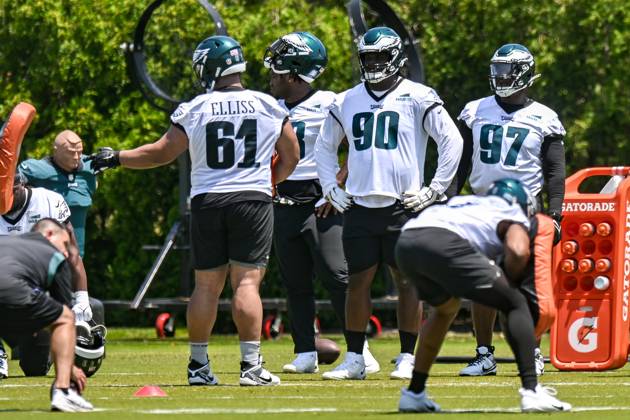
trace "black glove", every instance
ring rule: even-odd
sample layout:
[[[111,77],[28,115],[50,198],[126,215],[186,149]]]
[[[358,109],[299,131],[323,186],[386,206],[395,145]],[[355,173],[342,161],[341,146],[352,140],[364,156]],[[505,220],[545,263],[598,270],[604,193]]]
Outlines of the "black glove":
[[[554,237],[553,244],[554,246],[560,242],[562,237],[561,227],[562,215],[556,212],[552,212],[548,215],[553,219],[554,229]]]
[[[120,165],[119,156],[120,151],[116,151],[109,147],[102,147],[104,148],[99,148],[98,152],[93,154],[89,156],[87,160],[91,161],[91,167],[94,173],[98,174],[109,168],[114,168]]]

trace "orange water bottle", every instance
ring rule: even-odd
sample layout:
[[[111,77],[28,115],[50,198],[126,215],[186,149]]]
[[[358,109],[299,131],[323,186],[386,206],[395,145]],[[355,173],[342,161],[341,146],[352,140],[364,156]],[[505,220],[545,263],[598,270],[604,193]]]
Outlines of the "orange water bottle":
[[[595,232],[595,227],[592,223],[588,222],[584,222],[586,223],[582,223],[579,227],[579,232],[580,236],[587,237],[588,237],[592,236]]]
[[[612,229],[609,223],[605,222],[602,222],[597,225],[597,229],[596,230],[598,235],[605,237],[610,235]]]
[[[575,272],[577,268],[577,264],[576,260],[572,259],[563,259],[561,263],[561,270],[566,273],[571,273]]]
[[[571,255],[575,254],[578,250],[579,246],[577,242],[573,240],[567,240],[569,241],[565,241],[562,245],[562,252],[567,255]]]
[[[587,273],[592,271],[594,267],[594,263],[592,259],[588,258],[585,258],[580,260],[578,264],[578,268],[579,272],[583,273]]]
[[[601,273],[609,271],[612,265],[611,261],[607,258],[601,258],[596,261],[595,266],[596,271]]]

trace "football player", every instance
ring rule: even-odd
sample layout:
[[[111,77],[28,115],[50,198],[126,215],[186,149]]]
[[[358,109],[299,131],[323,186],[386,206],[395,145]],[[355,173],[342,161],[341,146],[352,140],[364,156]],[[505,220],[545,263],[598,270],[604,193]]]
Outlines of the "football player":
[[[206,92],[179,106],[170,117],[171,127],[158,141],[131,150],[115,151],[107,148],[93,155],[93,170],[121,165],[128,168],[145,169],[168,164],[188,148],[191,159],[191,224],[192,250],[195,272],[195,286],[187,310],[187,324],[189,333],[191,356],[188,368],[189,385],[216,385],[219,379],[213,374],[207,354],[208,339],[216,319],[219,298],[229,273],[233,293],[232,314],[239,334],[241,355],[240,386],[277,385],[281,381],[264,368],[260,352],[260,338],[263,313],[259,289],[269,257],[273,227],[271,171],[272,154],[277,151],[279,160],[274,170],[275,179],[280,183],[289,176],[299,160],[299,147],[287,113],[271,96],[244,88],[240,79],[246,65],[240,44],[228,36],[212,36],[199,43],[193,55],[193,70]]]
[[[13,190],[14,198],[12,207],[8,212],[0,217],[0,236],[11,235],[20,235],[31,231],[32,227],[42,218],[51,218],[65,225],[69,232],[75,247],[76,243],[72,224],[70,222],[70,210],[62,196],[44,188],[32,188],[26,185],[26,178],[19,172],[15,173]],[[22,337],[19,344],[20,365],[26,376],[41,376],[46,375],[50,367],[50,334],[44,330],[33,335]],[[73,311],[78,321],[88,321],[92,319],[92,309],[91,304],[96,303],[102,305],[99,301],[90,300],[87,288],[87,277],[81,256],[71,260],[75,266],[73,272],[74,276]],[[5,351],[0,342],[0,378],[8,376],[8,365]]]
[[[483,194],[494,180],[506,177],[519,179],[536,197],[541,209],[543,186],[547,189],[546,213],[553,218],[556,229],[556,242],[560,240],[560,225],[565,183],[565,157],[563,141],[565,131],[556,112],[528,97],[528,89],[541,74],[536,74],[534,57],[527,48],[519,44],[506,44],[495,52],[490,63],[490,87],[494,94],[468,103],[458,117],[460,131],[464,139],[464,150],[457,176],[457,187],[460,192],[469,173],[469,182],[474,194]],[[473,303],[472,310],[473,322],[477,344],[476,356],[459,374],[463,376],[495,375],[497,370],[493,353],[492,336],[497,310]],[[538,346],[535,350],[537,374],[542,375],[544,371],[544,359]]]
[[[571,405],[558,400],[554,391],[538,384],[534,357],[535,338],[534,323],[526,298],[513,283],[518,284],[530,259],[529,217],[535,215],[535,200],[520,181],[508,178],[498,180],[490,185],[485,196],[460,196],[452,198],[447,205],[428,208],[416,218],[405,224],[396,248],[396,258],[400,268],[416,285],[419,296],[435,307],[422,329],[410,386],[400,392],[399,412],[438,412],[441,408],[428,397],[425,388],[430,368],[438,354],[450,325],[458,312],[461,297],[500,310],[506,317],[506,337],[516,359],[522,386],[520,391],[522,412],[570,411]],[[505,272],[494,262],[503,257]]]
[[[78,253],[71,234],[64,225],[51,218],[41,218],[34,224],[32,232],[25,232],[18,236],[0,236],[0,268],[0,336],[10,337],[9,342],[13,344],[46,328],[50,329],[52,353],[55,367],[55,378],[50,393],[52,411],[81,412],[93,410],[93,406],[80,395],[86,384],[86,375],[78,368],[73,365],[75,338],[75,318],[69,307],[71,296],[73,272],[77,266]]]
[[[291,320],[291,330],[296,358],[282,368],[285,372],[298,373],[318,373],[318,363],[315,342],[315,301],[313,280],[315,273],[329,294],[332,306],[343,328],[345,324],[345,301],[348,273],[341,240],[343,218],[322,196],[322,189],[317,175],[314,151],[316,138],[334,100],[336,93],[314,89],[311,84],[324,70],[327,63],[327,54],[324,44],[310,32],[293,32],[278,38],[267,49],[264,61],[265,66],[270,69],[270,90],[272,95],[279,99],[279,105],[288,112],[300,146],[300,160],[294,172],[283,182],[277,184],[274,205],[274,249],[276,253],[282,279],[288,293],[288,309]],[[364,351],[368,371],[376,372],[381,368],[366,347]]]
[[[419,301],[414,287],[397,273],[394,255],[394,247],[404,223],[423,209],[442,199],[455,174],[462,153],[462,139],[453,121],[443,107],[443,102],[433,89],[402,77],[399,72],[406,62],[401,39],[390,27],[376,27],[367,31],[358,42],[358,52],[363,82],[337,96],[317,140],[315,153],[318,173],[325,198],[339,211],[344,212],[343,245],[350,275],[346,304],[347,353],[344,361],[332,371],[324,373],[324,379],[365,379],[365,365],[362,350],[365,339],[365,327],[371,313],[370,287],[379,263],[386,264],[393,269],[399,291],[397,316],[401,349],[392,378],[410,378],[413,365],[413,354],[419,328]],[[437,143],[439,158],[435,176],[428,184],[424,183],[425,153],[429,136]],[[337,149],[344,136],[348,139],[348,178],[344,189],[337,180]]]

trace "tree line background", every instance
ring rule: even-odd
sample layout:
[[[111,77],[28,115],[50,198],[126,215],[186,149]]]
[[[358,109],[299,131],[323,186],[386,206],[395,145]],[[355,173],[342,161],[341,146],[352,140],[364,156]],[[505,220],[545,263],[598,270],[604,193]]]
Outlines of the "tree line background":
[[[490,94],[487,77],[490,56],[500,45],[510,42],[523,43],[533,52],[542,78],[535,83],[530,96],[556,110],[566,128],[567,174],[592,165],[630,165],[630,8],[618,0],[565,0],[516,2],[507,0],[411,0],[389,2],[419,42],[426,72],[426,83],[436,89],[454,119],[466,102]],[[19,101],[31,102],[39,112],[23,143],[21,159],[49,155],[54,137],[62,129],[74,129],[83,139],[86,154],[100,147],[129,148],[158,139],[169,126],[168,114],[151,106],[132,81],[119,45],[132,40],[136,23],[150,0],[105,0],[94,2],[63,0],[0,0],[0,115],[6,116]],[[174,165],[146,171],[119,169],[106,172],[100,177],[99,188],[88,219],[86,258],[91,294],[104,299],[131,299],[157,254],[140,250],[143,244],[161,244],[172,223],[178,219],[178,168]],[[225,0],[212,2],[224,18],[230,35],[241,42],[249,66],[244,79],[247,87],[267,92],[268,74],[261,61],[266,48],[276,37],[294,30],[310,30],[326,44],[329,56],[329,67],[315,83],[318,88],[340,92],[359,82],[354,47],[344,1],[267,0]],[[215,32],[213,23],[195,0],[167,1],[156,13],[147,31],[148,66],[157,81],[185,99],[195,93],[190,63],[191,53],[198,42]],[[175,296],[179,289],[179,259],[170,256],[148,296]],[[262,292],[263,296],[283,296],[275,264],[272,260]]]

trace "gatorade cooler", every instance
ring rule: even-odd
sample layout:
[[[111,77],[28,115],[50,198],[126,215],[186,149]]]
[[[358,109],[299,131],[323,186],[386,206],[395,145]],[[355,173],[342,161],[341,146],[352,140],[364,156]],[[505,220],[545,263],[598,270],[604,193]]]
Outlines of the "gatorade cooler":
[[[581,170],[567,179],[565,197],[563,205],[562,238],[560,245],[555,247],[553,259],[554,291],[557,310],[557,317],[551,329],[551,363],[557,368],[563,370],[604,370],[622,367],[627,362],[630,327],[629,305],[630,283],[630,176],[630,167],[603,167]],[[600,193],[579,193],[578,188],[588,178],[595,176],[611,176],[610,180]]]

